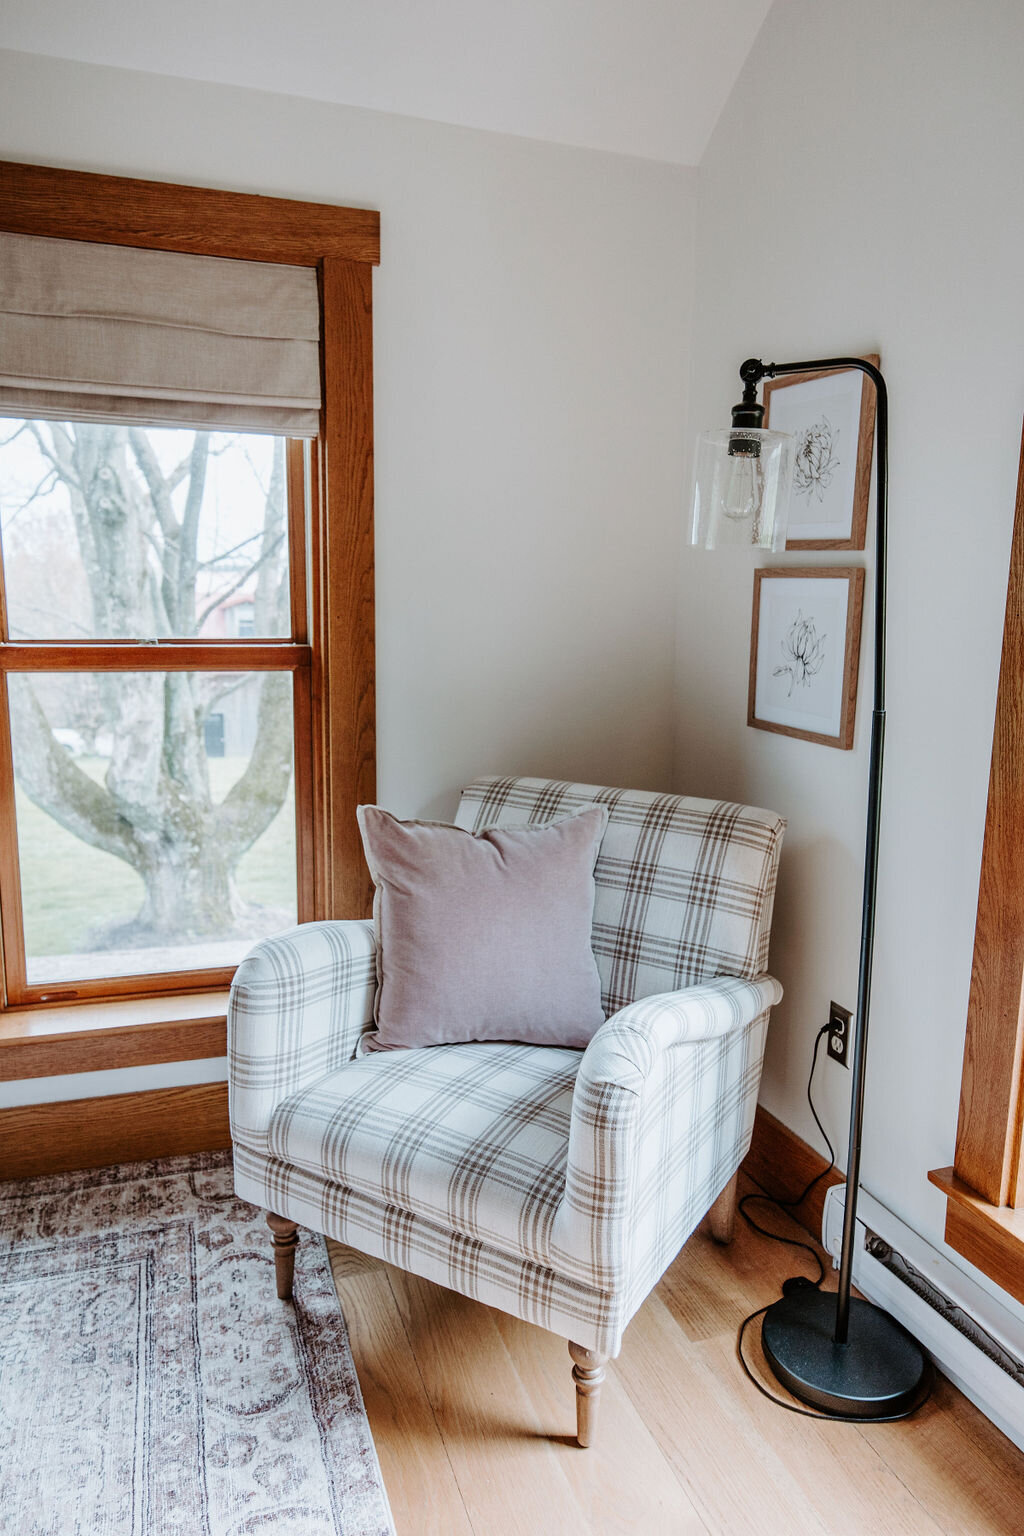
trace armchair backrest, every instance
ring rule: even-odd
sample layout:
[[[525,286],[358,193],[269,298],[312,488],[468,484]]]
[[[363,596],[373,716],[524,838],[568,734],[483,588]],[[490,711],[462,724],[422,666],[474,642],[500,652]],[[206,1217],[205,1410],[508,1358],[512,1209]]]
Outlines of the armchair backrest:
[[[543,823],[582,806],[601,803],[609,808],[609,820],[597,861],[593,946],[601,978],[604,1008],[608,1015],[636,999],[723,976],[754,979],[766,971],[778,861],[785,823],[777,814],[757,808],[724,802],[523,777],[477,779],[463,791],[455,822],[468,830]]]

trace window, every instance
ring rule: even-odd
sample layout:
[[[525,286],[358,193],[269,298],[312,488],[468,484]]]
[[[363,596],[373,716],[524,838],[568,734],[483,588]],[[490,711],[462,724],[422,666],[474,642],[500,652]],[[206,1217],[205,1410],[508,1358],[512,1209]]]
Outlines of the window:
[[[4,664],[8,702],[13,789],[0,773],[1,838],[16,840],[0,862],[8,998],[14,1003],[89,993],[115,978],[130,978],[135,989],[191,979],[222,981],[255,940],[311,914],[311,870],[297,868],[296,820],[309,823],[309,794],[295,795],[294,761],[308,764],[309,742],[295,742],[295,721],[308,721],[311,648],[294,640],[307,632],[303,495],[288,500],[288,485],[303,489],[303,444],[274,437],[126,425],[7,420],[0,427],[0,579],[7,596]],[[166,669],[164,642],[175,644],[177,668]],[[287,453],[297,461],[294,475],[286,475]]]
[[[165,425],[119,416],[106,400],[86,413],[12,410],[11,380],[0,373],[0,682],[0,890],[4,1006],[222,986],[255,938],[299,919],[365,915],[371,894],[353,814],[357,802],[374,798],[372,514],[371,266],[378,258],[376,213],[2,163],[0,170],[0,230],[93,247],[124,247],[313,269],[319,296],[320,409],[312,412],[312,442],[214,422]]]

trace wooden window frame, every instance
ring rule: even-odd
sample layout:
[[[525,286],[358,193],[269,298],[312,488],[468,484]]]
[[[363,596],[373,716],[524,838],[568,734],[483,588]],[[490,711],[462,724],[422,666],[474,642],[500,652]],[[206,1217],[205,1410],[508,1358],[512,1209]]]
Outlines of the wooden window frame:
[[[989,785],[954,1166],[930,1172],[929,1177],[947,1196],[946,1242],[1012,1294],[1024,1302],[1024,861],[1019,857],[1024,828],[1024,432],[1022,438]]]
[[[146,646],[100,641],[74,647],[46,642],[13,645],[0,639],[0,672],[74,666],[77,670],[187,670],[215,662],[222,669],[292,671],[295,721],[300,920],[366,916],[372,895],[354,814],[356,805],[375,798],[372,319],[372,267],[380,261],[378,212],[0,161],[0,231],[309,267],[317,271],[321,308],[322,409],[319,435],[311,447],[307,478],[303,444],[289,444],[288,476],[293,632],[291,642],[165,641]],[[19,1003],[64,1004],[70,991],[83,1001],[112,997],[224,988],[232,969],[129,978],[37,988],[15,987]],[[6,709],[0,735],[0,778],[12,779]],[[41,1038],[18,1025],[7,1040],[32,1039],[34,1070],[39,1072]],[[18,856],[11,832],[3,857]],[[53,1071],[67,1071],[53,1052]],[[6,984],[0,1009],[10,1006]],[[306,519],[291,515],[304,505]],[[306,526],[310,559],[306,568]]]

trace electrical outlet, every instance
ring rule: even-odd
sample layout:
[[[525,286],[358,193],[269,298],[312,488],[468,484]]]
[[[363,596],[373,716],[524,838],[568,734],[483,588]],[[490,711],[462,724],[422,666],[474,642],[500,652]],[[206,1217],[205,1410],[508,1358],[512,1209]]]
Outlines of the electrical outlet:
[[[827,1043],[829,1056],[832,1060],[845,1067],[849,1067],[849,1054],[852,1013],[832,1000],[830,1006]]]

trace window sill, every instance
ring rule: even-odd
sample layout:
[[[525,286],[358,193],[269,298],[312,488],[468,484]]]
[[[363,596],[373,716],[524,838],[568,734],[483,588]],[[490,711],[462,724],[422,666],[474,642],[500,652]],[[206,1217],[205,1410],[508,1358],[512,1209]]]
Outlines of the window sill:
[[[0,1081],[86,1072],[167,1062],[218,1057],[226,1054],[226,1028],[227,990],[39,1008],[15,1008],[0,1014]]]
[[[930,1171],[927,1178],[948,1197],[944,1241],[1018,1301],[1024,1303],[1024,1210],[990,1204],[956,1176],[952,1167]]]

